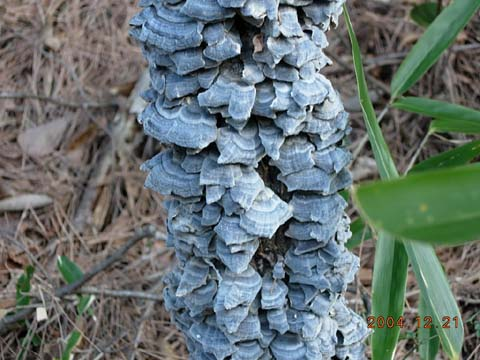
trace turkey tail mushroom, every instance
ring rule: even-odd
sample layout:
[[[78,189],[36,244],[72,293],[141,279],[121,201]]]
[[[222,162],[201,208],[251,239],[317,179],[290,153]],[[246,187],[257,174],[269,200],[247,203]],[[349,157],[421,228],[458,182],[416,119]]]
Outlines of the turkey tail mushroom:
[[[131,21],[131,36],[139,42],[150,69],[151,87],[143,96],[149,104],[138,118],[146,134],[169,146],[141,167],[147,174],[145,186],[166,196],[168,244],[176,250],[177,264],[165,280],[165,306],[184,335],[191,360],[326,359],[358,360],[365,358],[363,342],[368,335],[365,321],[345,305],[344,294],[359,267],[359,260],[344,247],[350,236],[349,219],[345,212],[347,202],[337,193],[351,184],[351,178],[347,168],[352,156],[342,145],[351,130],[340,97],[321,70],[332,62],[322,50],[328,45],[326,32],[338,22],[344,0],[140,0],[141,11]]]

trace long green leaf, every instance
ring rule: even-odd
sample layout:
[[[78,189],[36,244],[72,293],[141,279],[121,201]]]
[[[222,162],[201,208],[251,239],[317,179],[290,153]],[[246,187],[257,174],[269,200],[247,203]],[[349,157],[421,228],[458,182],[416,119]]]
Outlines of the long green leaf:
[[[374,269],[372,285],[372,314],[376,320],[381,316],[384,318],[392,317],[396,319],[400,318],[403,314],[408,264],[408,256],[402,243],[396,241],[392,236],[385,232],[379,231],[375,252]],[[386,327],[382,328],[375,328],[371,341],[372,351],[373,360],[390,360],[394,358],[397,343],[400,332],[400,327],[396,327],[390,328]]]
[[[455,120],[463,120],[475,122],[480,122],[480,111],[463,106],[437,100],[419,97],[403,97],[393,102],[393,107],[398,109],[423,115],[435,118]]]
[[[59,256],[57,259],[57,266],[64,280],[69,284],[74,282],[78,280],[83,276],[83,272],[78,265],[65,256]],[[94,300],[94,295],[83,295],[78,297],[79,301],[77,305],[77,311],[78,315],[82,315],[90,306]]]
[[[431,99],[416,97],[405,97],[399,99],[393,103],[393,106],[398,109],[423,115],[437,119],[431,123],[430,131],[447,132],[480,133],[480,111],[459,105]]]
[[[452,132],[468,134],[476,134],[480,133],[480,122],[473,122],[464,120],[460,120],[452,121],[445,119],[437,119],[432,121],[430,125],[430,132]]]
[[[431,246],[403,241],[404,246],[394,241],[381,230],[377,243],[377,249],[381,247],[380,251],[376,251],[375,262],[379,266],[374,269],[373,303],[373,314],[401,314],[404,308],[398,304],[403,303],[405,292],[405,285],[402,280],[407,270],[404,264],[405,247],[409,248],[408,256],[414,267],[416,276],[421,284],[422,294],[428,301],[428,305],[435,313],[439,314],[443,311],[451,313],[459,313],[458,309],[454,301],[445,302],[436,292],[428,293],[426,284],[437,284],[439,289],[443,291],[446,298],[454,299],[446,278],[439,275],[438,269],[431,269],[431,264],[440,264]],[[352,50],[359,94],[370,141],[375,155],[380,172],[383,178],[390,179],[399,177],[377,121],[368,95],[359,46],[345,5],[344,11],[347,27],[352,45]],[[394,347],[398,339],[398,332],[392,331],[385,333],[378,330],[372,335],[372,347],[373,359],[386,360],[393,359],[395,350],[390,345]],[[441,340],[443,346],[452,359],[456,359],[455,354],[459,353],[462,341],[456,333],[451,335],[447,332],[442,332]],[[393,254],[394,264],[382,262],[380,256]],[[422,256],[418,257],[414,256],[417,247],[420,253],[424,249]],[[380,280],[389,278],[396,279],[396,283]],[[389,298],[381,301],[387,293]]]
[[[373,105],[369,97],[368,89],[362,63],[361,54],[357,39],[352,26],[346,6],[344,6],[344,11],[348,32],[350,37],[352,48],[352,53],[357,83],[359,98],[368,134],[381,177],[384,178],[398,177],[398,173],[387,145],[385,141],[378,123]]]
[[[467,164],[472,160],[480,155],[480,140],[478,141],[473,141],[464,145],[449,151],[444,152],[436,156],[430,158],[421,162],[416,165],[411,169],[410,173],[414,173],[432,169],[452,167]]]
[[[405,246],[409,257],[412,264],[415,275],[420,287],[422,295],[432,318],[435,329],[439,336],[444,351],[450,359],[456,360],[460,358],[464,335],[463,322],[454,297],[449,287],[447,278],[433,248],[427,244],[414,243],[406,241]],[[448,329],[442,326],[445,322],[444,316],[448,316],[452,319],[457,318],[458,324],[457,328],[453,319]]]
[[[431,171],[427,171],[390,181],[369,183],[355,188],[352,193],[355,202],[361,212],[375,228],[384,230],[396,236],[408,239],[438,244],[458,245],[466,242],[480,239],[480,163],[471,165]]]
[[[429,328],[425,328],[425,324],[424,321],[425,317],[431,317],[432,312],[428,306],[426,302],[422,296],[420,296],[418,311],[418,315],[422,321],[420,321],[421,326],[417,329],[418,336],[419,352],[421,360],[435,360],[437,354],[439,349],[439,337],[434,325]]]
[[[79,345],[82,338],[82,336],[80,332],[76,330],[75,330],[68,336],[65,348],[62,354],[61,360],[71,360],[73,359],[73,355],[72,353],[75,348]]]
[[[410,170],[409,174],[429,170],[452,167],[463,165],[468,163],[480,155],[480,140],[476,141],[473,141],[457,148],[442,153],[436,156],[427,159],[417,164]],[[346,245],[349,250],[353,249],[358,246],[364,241],[372,238],[372,234],[368,225],[360,217],[351,223],[350,228],[352,235]]]
[[[373,274],[372,309],[372,315],[378,317],[401,316],[403,312],[408,264],[408,259],[404,248],[402,244],[393,240],[391,236],[380,230],[376,245],[374,270]],[[378,123],[375,112],[368,93],[368,89],[363,68],[360,49],[346,6],[344,6],[344,14],[347,27],[352,46],[352,52],[358,89],[359,98],[363,113],[368,134],[381,177],[386,178],[398,177],[398,173]],[[394,358],[396,346],[400,332],[399,326],[391,329],[379,328],[373,332],[371,341],[373,360],[390,360]]]
[[[443,51],[450,46],[458,34],[465,26],[471,17],[480,7],[480,0],[455,0],[440,13],[414,46],[403,62],[393,78],[391,86],[391,96],[394,99],[401,95],[420,79],[425,73],[438,59]]]
[[[30,349],[31,345],[37,347],[41,345],[41,340],[38,335],[33,332],[37,330],[32,327],[28,327],[27,334],[22,338],[21,343],[21,349],[17,354],[15,358],[17,360],[22,360],[26,359],[26,352]]]

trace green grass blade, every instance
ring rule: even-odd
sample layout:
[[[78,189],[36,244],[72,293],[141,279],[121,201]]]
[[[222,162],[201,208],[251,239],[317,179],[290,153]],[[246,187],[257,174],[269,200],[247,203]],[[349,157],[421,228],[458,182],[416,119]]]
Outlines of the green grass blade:
[[[31,345],[35,346],[36,347],[41,345],[41,340],[37,334],[34,334],[34,330],[37,330],[32,327],[28,327],[27,333],[21,340],[21,349],[17,354],[15,358],[17,360],[23,360],[27,358],[26,355],[26,351],[31,350]]]
[[[427,2],[414,6],[411,11],[410,14],[411,19],[419,25],[423,27],[428,27],[434,20],[438,14],[437,13],[438,7],[437,3],[433,2]]]
[[[480,0],[455,0],[440,13],[418,41],[413,47],[395,74],[392,81],[391,88],[391,96],[394,99],[401,95],[420,79],[425,73],[438,59],[444,50],[449,47],[459,33],[465,26],[471,17],[480,7]]]
[[[457,148],[447,151],[423,161],[414,166],[409,173],[414,173],[429,170],[441,168],[453,167],[466,164],[468,163],[480,155],[480,140],[476,141],[473,141]]]
[[[435,328],[435,326],[431,326],[431,328],[424,328],[425,322],[421,321],[421,326],[417,329],[419,348],[419,354],[421,360],[435,360],[437,354],[439,350],[439,337]],[[420,319],[431,316],[432,312],[429,308],[422,296],[420,296],[418,312]]]
[[[408,262],[402,243],[394,241],[387,234],[380,232],[376,243],[375,262],[373,277],[372,312],[374,316],[401,316],[403,313]],[[368,134],[380,174],[382,178],[394,178],[399,175],[379,126],[373,106],[369,97],[361,56],[360,50],[346,6],[344,6],[344,14],[347,27],[352,46],[352,52],[360,102],[362,109]],[[372,335],[372,348],[373,360],[393,360],[399,335],[399,328],[387,329],[377,329]]]
[[[402,97],[394,102],[392,105],[396,108],[402,110],[415,113],[434,118],[447,119],[454,121],[457,120],[463,120],[475,122],[480,122],[480,111],[463,106],[432,99],[417,97]]]
[[[380,316],[386,318],[390,316],[396,319],[403,315],[408,263],[408,256],[402,243],[397,241],[390,235],[380,230],[376,245],[372,289],[372,314],[376,319]],[[393,360],[400,332],[400,327],[395,327],[391,328],[375,328],[371,338],[372,358],[375,360]]]
[[[450,359],[456,360],[460,358],[463,341],[464,332],[462,319],[454,297],[450,290],[446,276],[433,248],[427,244],[405,242],[405,247],[412,265],[417,280],[428,309],[433,320],[433,324],[439,336],[444,351]],[[452,319],[457,316],[458,322],[458,327],[456,327],[453,320],[450,324],[450,328],[444,328],[441,326],[445,323],[444,316],[448,316]]]
[[[405,97],[399,99],[393,103],[393,107],[398,109],[423,115],[436,119],[432,122],[430,131],[447,132],[480,133],[480,111],[459,105],[431,99],[416,97]]]
[[[30,301],[30,297],[29,293],[31,289],[31,282],[35,270],[33,266],[29,265],[24,269],[24,273],[18,278],[16,285],[16,307],[19,308],[29,305]]]
[[[402,314],[405,291],[402,281],[407,272],[404,259],[405,247],[408,247],[408,254],[418,280],[421,285],[422,293],[432,311],[437,314],[446,313],[459,313],[447,281],[442,271],[438,272],[438,267],[441,267],[432,247],[428,245],[406,241],[398,242],[380,232],[375,259],[376,266],[374,270],[373,303],[373,313]],[[398,177],[398,173],[393,162],[392,158],[377,122],[374,110],[368,95],[368,91],[363,70],[360,51],[346,7],[344,5],[344,11],[347,27],[352,44],[352,50],[360,100],[369,137],[381,176],[385,179],[392,179]],[[372,350],[374,360],[389,360],[394,358],[394,350],[387,344],[396,344],[399,336],[394,332],[374,332],[372,336]],[[442,344],[451,358],[455,360],[456,349],[460,349],[462,340],[456,332],[450,336],[448,332],[441,331],[441,338]],[[429,280],[435,280],[438,287],[429,294]],[[382,261],[382,256],[388,256],[393,260],[389,263]],[[422,256],[414,256],[418,249],[418,253],[423,252]],[[437,293],[439,288],[443,294],[443,298]],[[386,281],[390,277],[395,283]],[[386,208],[391,208],[391,202]],[[446,303],[444,299],[450,299]],[[383,338],[383,342],[379,340]]]
[[[353,198],[359,210],[372,226],[403,238],[431,243],[436,245],[440,244],[459,245],[466,242],[480,239],[480,163],[470,165],[417,173],[400,179],[381,182],[374,182],[354,188],[352,192]]]
[[[475,122],[464,120],[459,120],[453,121],[446,119],[437,119],[432,121],[430,125],[430,132],[452,132],[468,134],[476,134],[480,133],[480,122]]]
[[[357,39],[352,26],[346,6],[344,6],[344,14],[352,47],[352,53],[357,83],[359,98],[368,134],[380,174],[382,178],[393,178],[398,176],[398,172],[396,168],[389,150],[383,136],[377,120],[373,105],[369,97],[368,88],[366,81],[362,63],[361,54]]]
[[[73,355],[72,353],[75,348],[79,345],[82,338],[82,336],[80,332],[76,330],[74,330],[68,337],[65,347],[65,348],[62,354],[61,360],[71,360],[73,359]]]

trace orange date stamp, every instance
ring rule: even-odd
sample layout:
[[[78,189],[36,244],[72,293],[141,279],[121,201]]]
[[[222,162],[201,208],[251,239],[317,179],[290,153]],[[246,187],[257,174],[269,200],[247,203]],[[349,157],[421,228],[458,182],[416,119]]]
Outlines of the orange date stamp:
[[[436,328],[442,328],[446,329],[453,328],[458,328],[460,322],[458,316],[450,317],[452,316],[443,316],[440,324],[435,325],[432,316],[423,316],[425,317],[416,316],[413,324],[415,328],[423,328],[427,329]],[[372,329],[379,328],[405,328],[407,325],[405,320],[403,316],[396,318],[392,316],[368,316],[367,319],[367,324],[368,328]]]

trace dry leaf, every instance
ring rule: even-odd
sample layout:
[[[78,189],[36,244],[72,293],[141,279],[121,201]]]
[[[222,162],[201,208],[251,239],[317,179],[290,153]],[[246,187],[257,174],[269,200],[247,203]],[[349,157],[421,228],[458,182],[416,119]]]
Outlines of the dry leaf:
[[[141,97],[141,94],[148,89],[150,82],[150,76],[148,71],[144,71],[136,83],[131,93],[130,92],[129,100],[131,104],[130,106],[129,113],[132,114],[139,115],[147,105],[146,101]]]
[[[69,123],[66,119],[59,119],[33,128],[27,129],[18,136],[18,142],[23,151],[28,155],[38,157],[47,155],[53,152],[58,146]]]
[[[23,194],[19,195],[0,200],[0,211],[21,211],[28,208],[40,208],[49,205],[53,202],[53,199],[47,195],[41,194]]]

